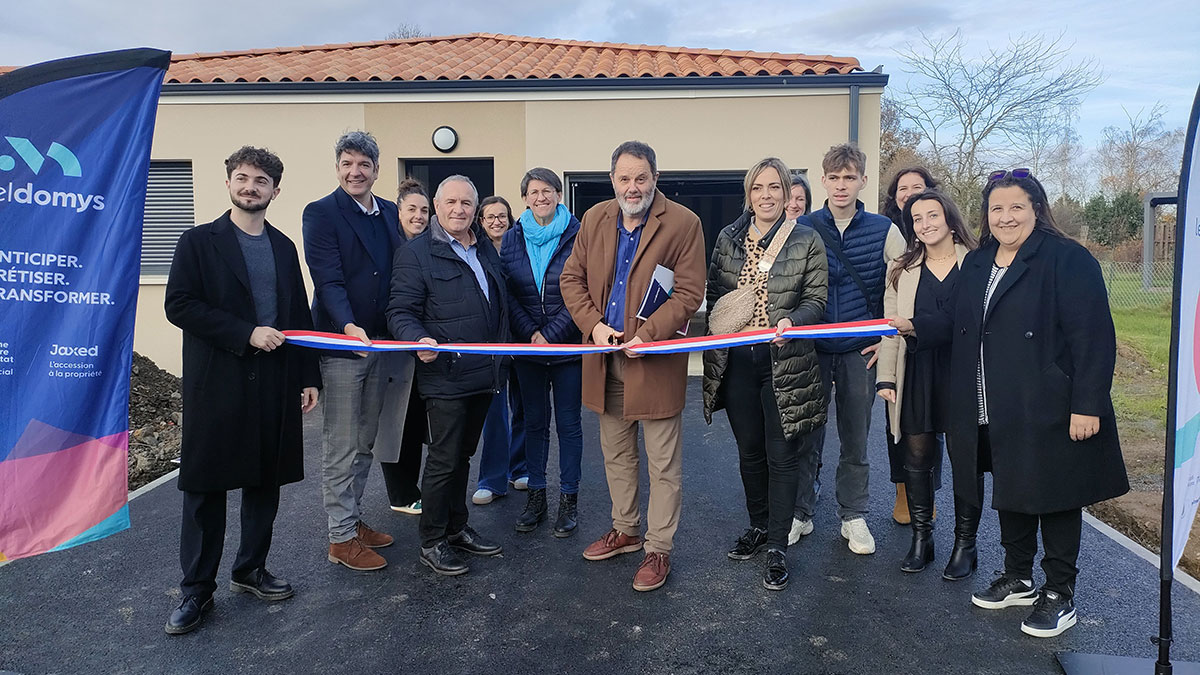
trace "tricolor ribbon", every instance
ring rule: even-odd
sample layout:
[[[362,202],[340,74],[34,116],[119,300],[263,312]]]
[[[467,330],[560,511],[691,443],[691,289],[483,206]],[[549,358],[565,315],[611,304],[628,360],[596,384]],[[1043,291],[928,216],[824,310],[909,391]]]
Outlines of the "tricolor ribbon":
[[[339,334],[298,330],[283,331],[288,343],[299,346],[329,350],[354,351],[416,351],[423,350],[467,354],[523,356],[555,356],[610,353],[623,349],[618,345],[499,343],[449,343],[433,346],[420,342],[376,340],[369,347],[356,338]],[[765,343],[776,338],[776,329],[768,328],[738,333],[675,339],[641,343],[628,349],[639,354],[663,354],[684,353]],[[783,337],[795,339],[884,336],[897,334],[896,328],[889,326],[887,318],[874,320],[794,327],[784,330]]]

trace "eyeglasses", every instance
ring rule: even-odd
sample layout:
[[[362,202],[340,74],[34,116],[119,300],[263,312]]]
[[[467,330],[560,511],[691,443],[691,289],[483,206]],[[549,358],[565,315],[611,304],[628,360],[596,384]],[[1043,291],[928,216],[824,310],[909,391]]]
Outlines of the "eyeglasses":
[[[500,214],[494,215],[486,215],[481,217],[481,221],[487,223],[487,222],[500,223],[507,223],[507,216]]]
[[[988,182],[993,182],[1001,180],[1010,175],[1016,179],[1023,179],[1032,177],[1032,171],[1028,168],[1016,168],[1009,170],[999,170],[994,172],[989,175]]]
[[[545,188],[541,190],[531,190],[527,191],[527,197],[541,197],[547,199],[556,199],[557,197],[558,191],[551,188]]]

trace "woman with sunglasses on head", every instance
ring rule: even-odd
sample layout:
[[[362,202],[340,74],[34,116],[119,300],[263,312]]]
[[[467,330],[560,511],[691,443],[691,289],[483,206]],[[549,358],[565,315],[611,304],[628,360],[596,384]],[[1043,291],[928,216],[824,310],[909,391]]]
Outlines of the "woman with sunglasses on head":
[[[880,344],[876,391],[885,400],[888,422],[887,433],[901,451],[907,513],[911,514],[912,544],[900,567],[903,572],[922,572],[934,556],[932,533],[936,464],[942,453],[938,434],[946,431],[946,382],[950,369],[948,348],[910,349],[902,338],[888,338]],[[884,297],[884,316],[912,317],[920,311],[937,312],[952,298],[962,260],[977,242],[964,224],[955,203],[934,189],[913,194],[900,215],[908,231],[915,233],[905,252],[889,264]],[[965,578],[975,570],[974,542],[980,508],[956,501],[956,544],[944,577],[951,579]]]
[[[510,486],[518,490],[525,490],[529,479],[526,464],[526,438],[523,407],[518,383],[514,372],[510,368],[507,383],[494,397],[486,417],[482,435],[482,442],[477,489],[472,498],[472,504],[483,505],[491,503],[495,498],[505,496]],[[479,225],[481,232],[496,249],[500,252],[503,238],[514,224],[509,203],[501,196],[493,195],[482,200],[479,211]]]
[[[1100,265],[1084,247],[1067,237],[1056,227],[1045,190],[1027,168],[992,173],[982,195],[981,247],[964,260],[953,305],[948,312],[919,313],[910,321],[898,318],[892,322],[904,334],[913,336],[918,344],[952,341],[948,428],[956,494],[980,506],[983,498],[974,476],[981,470],[993,473],[992,507],[998,511],[1005,557],[1004,571],[988,588],[972,595],[973,605],[986,609],[1034,605],[1020,630],[1036,637],[1055,637],[1077,623],[1074,601],[1083,507],[1127,493],[1129,486],[1119,444],[1110,392],[1115,364],[1115,333]],[[1039,529],[1042,537],[1045,585],[1037,590],[1031,579]]]
[[[927,190],[937,189],[940,184],[927,169],[921,166],[913,166],[902,169],[895,174],[888,185],[882,213],[894,223],[903,235],[906,245],[912,245],[915,239],[912,225],[905,222],[902,216],[905,205],[911,197]],[[884,433],[888,451],[891,482],[897,487],[892,519],[899,525],[907,525],[911,522],[905,493],[906,477],[904,466],[904,450],[899,446],[892,433],[893,421],[889,405],[885,410],[885,424]],[[942,460],[941,439],[939,434],[939,447],[934,459],[933,473],[934,491],[940,489],[942,481]]]
[[[510,320],[515,340],[536,344],[579,344],[583,337],[566,308],[559,285],[562,270],[573,249],[580,223],[561,202],[562,182],[549,168],[537,167],[526,172],[519,187],[527,207],[512,230],[505,235],[501,259],[510,298]],[[521,385],[525,412],[527,460],[529,472],[527,505],[514,526],[518,532],[532,532],[547,516],[547,466],[550,443],[550,423],[552,414],[556,425],[559,450],[559,487],[558,514],[553,526],[553,535],[562,538],[574,535],[577,525],[577,504],[583,446],[581,414],[582,360],[578,355],[560,356],[521,356],[514,358],[514,368]]]

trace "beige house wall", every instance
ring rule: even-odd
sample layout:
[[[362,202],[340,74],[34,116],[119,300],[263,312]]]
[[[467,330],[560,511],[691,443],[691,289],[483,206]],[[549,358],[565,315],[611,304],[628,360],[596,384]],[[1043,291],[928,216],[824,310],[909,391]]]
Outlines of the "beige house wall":
[[[248,101],[226,96],[165,97],[159,107],[152,159],[192,161],[196,222],[208,222],[229,208],[222,160],[243,143],[267,147],[279,154],[285,165],[280,196],[270,207],[267,219],[295,241],[303,259],[300,218],[304,205],[336,188],[332,144],[342,132],[359,128],[371,131],[380,142],[382,157],[376,194],[393,199],[401,159],[493,158],[496,190],[520,210],[519,181],[527,167],[541,165],[559,172],[607,171],[611,150],[622,141],[635,138],[649,142],[657,151],[661,171],[741,171],[767,155],[779,155],[793,169],[807,169],[814,184],[814,201],[825,199],[819,181],[821,157],[830,146],[847,140],[850,94],[844,89],[810,89],[757,95],[744,92],[642,92],[530,96],[521,101],[474,94],[471,101],[443,95],[436,100],[375,100],[346,96],[336,99],[260,96]],[[162,310],[165,278],[142,278],[133,348],[176,375],[181,372],[181,332],[167,322]],[[860,144],[868,155],[868,175],[878,168],[880,92],[875,90],[860,97]],[[435,151],[430,140],[434,128],[449,124],[459,133],[459,146],[449,155]],[[862,192],[868,209],[876,208],[875,189]]]

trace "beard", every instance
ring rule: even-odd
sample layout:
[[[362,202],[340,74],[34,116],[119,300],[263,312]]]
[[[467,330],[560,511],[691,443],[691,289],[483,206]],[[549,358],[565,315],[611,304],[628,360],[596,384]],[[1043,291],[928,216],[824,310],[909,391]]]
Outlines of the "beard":
[[[250,200],[253,199],[231,194],[231,201],[234,206],[244,211],[253,213],[265,210],[269,205],[271,200],[268,198],[258,202]]]
[[[643,215],[653,202],[655,187],[651,186],[648,190],[642,192],[641,199],[636,205],[632,205],[627,202],[624,195],[618,196],[618,204],[624,216],[630,218]]]

